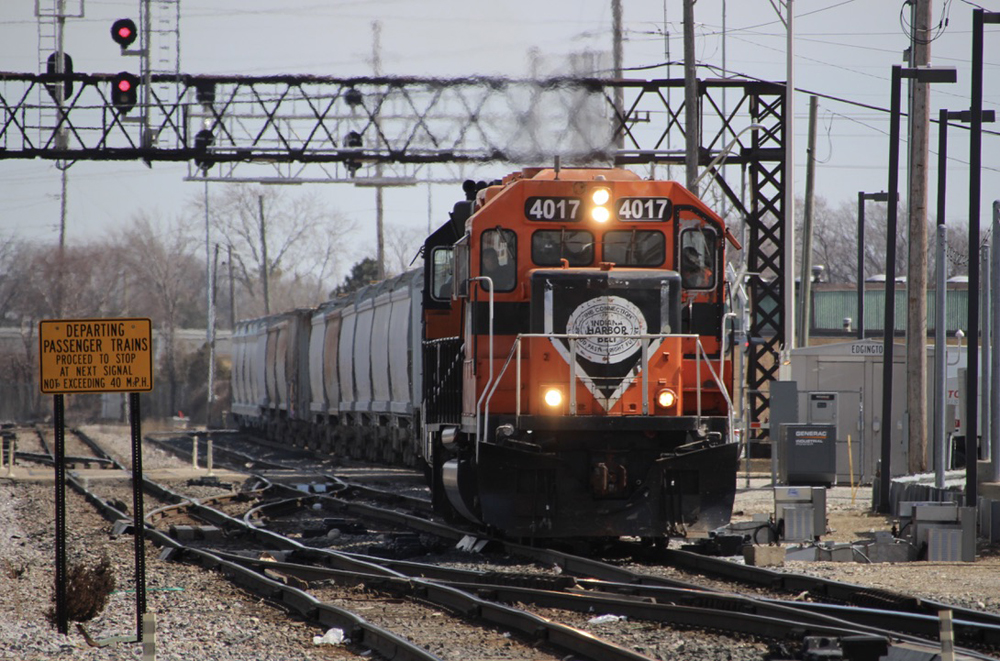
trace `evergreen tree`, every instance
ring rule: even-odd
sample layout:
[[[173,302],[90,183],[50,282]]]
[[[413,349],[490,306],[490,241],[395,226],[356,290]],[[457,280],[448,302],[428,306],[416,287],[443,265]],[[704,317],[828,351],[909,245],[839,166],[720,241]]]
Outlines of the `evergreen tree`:
[[[366,257],[353,265],[350,274],[344,279],[344,282],[335,289],[334,295],[338,296],[345,295],[357,290],[366,285],[378,280],[378,263],[373,257]]]

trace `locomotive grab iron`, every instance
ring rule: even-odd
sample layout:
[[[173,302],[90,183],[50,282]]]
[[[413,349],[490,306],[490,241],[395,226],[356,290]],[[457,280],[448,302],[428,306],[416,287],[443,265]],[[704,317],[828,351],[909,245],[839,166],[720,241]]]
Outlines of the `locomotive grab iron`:
[[[729,522],[734,495],[739,446],[731,440],[733,363],[723,344],[727,281],[722,276],[726,243],[739,247],[717,214],[677,182],[644,180],[627,170],[606,168],[532,168],[488,185],[466,182],[466,200],[455,205],[449,220],[424,241],[424,266],[317,307],[240,323],[234,335],[233,414],[239,426],[340,454],[424,466],[436,507],[514,536],[535,538],[633,536],[657,539],[694,530],[709,530]]]

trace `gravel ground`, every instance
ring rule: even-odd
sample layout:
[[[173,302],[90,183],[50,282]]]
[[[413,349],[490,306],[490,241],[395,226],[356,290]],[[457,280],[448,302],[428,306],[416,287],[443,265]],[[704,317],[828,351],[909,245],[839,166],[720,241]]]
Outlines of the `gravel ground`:
[[[942,563],[920,562],[864,564],[860,563],[788,561],[780,570],[810,575],[903,593],[965,607],[1000,613],[1000,548],[982,544],[978,547],[976,563]],[[820,541],[849,542],[868,537],[875,531],[890,531],[894,522],[893,518],[872,512],[872,491],[870,487],[858,487],[855,492],[848,486],[837,486],[827,490],[827,513],[829,534],[823,536]],[[737,483],[741,489],[736,498],[734,520],[751,520],[753,513],[773,513],[773,497],[768,479],[751,479],[750,488],[745,490],[742,476]]]
[[[319,627],[293,618],[198,567],[158,560],[158,548],[146,542],[147,611],[157,616],[156,658],[162,661],[229,661],[319,660],[373,658],[367,651],[346,646],[315,646],[312,637],[325,633]],[[90,647],[72,622],[68,636],[59,635],[46,617],[53,607],[54,553],[54,496],[53,487],[0,480],[0,586],[0,659],[35,661],[54,659],[93,661],[136,659],[142,646],[123,642],[102,648]],[[92,638],[98,640],[119,636],[135,636],[136,610],[134,587],[134,544],[131,536],[111,537],[111,524],[103,519],[73,489],[67,489],[67,556],[69,566],[79,563],[92,568],[105,556],[112,561],[117,587],[103,613],[84,624]],[[127,430],[116,434],[87,429],[99,442],[113,441],[128,449]],[[174,461],[166,454],[144,451],[144,463],[152,467],[170,466]]]
[[[153,544],[146,544],[147,610],[157,617],[157,658],[161,660],[243,661],[306,660],[374,658],[370,651],[349,645],[315,646],[312,639],[324,632],[318,626],[288,618],[286,614],[197,567],[161,561]],[[72,624],[69,636],[59,636],[47,618],[53,592],[54,508],[52,487],[13,482],[0,478],[0,624],[0,659],[100,661],[137,658],[142,647],[124,642],[101,648],[90,647]],[[813,574],[1000,612],[1000,553],[984,546],[975,564],[916,563],[867,565],[853,563],[789,562],[783,570]],[[100,518],[72,489],[67,490],[67,547],[70,564],[96,565],[102,557],[110,558],[118,587],[104,612],[84,625],[94,639],[135,635],[135,609],[132,538],[111,536],[111,524]],[[673,631],[654,623],[619,621],[591,625],[588,617],[562,613],[552,616],[657,658],[762,659],[766,644],[754,640],[714,639],[696,632]],[[824,538],[847,542],[873,530],[889,529],[892,521],[869,514],[871,490],[861,489],[853,497],[848,487],[836,487],[828,493],[828,512],[832,533]],[[737,519],[772,510],[772,495],[764,480],[755,479],[737,496]],[[127,430],[86,429],[100,442],[115,442],[125,455],[129,447]],[[144,452],[144,467],[166,467],[183,463],[159,451]],[[477,659],[474,650],[467,650],[464,658]]]

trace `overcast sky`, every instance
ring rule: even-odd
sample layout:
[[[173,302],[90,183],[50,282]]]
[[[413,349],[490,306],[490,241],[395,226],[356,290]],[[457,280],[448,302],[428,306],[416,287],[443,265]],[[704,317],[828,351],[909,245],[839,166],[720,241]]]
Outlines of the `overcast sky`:
[[[464,76],[485,74],[524,77],[530,72],[530,52],[537,52],[547,73],[557,73],[567,55],[583,51],[611,51],[611,0],[551,0],[513,5],[475,0],[181,0],[181,72],[257,75],[292,73],[340,76],[371,74],[372,21],[381,21],[382,67],[386,75]],[[795,0],[797,88],[888,109],[890,67],[901,62],[908,38],[900,18],[902,0]],[[143,209],[169,218],[183,212],[190,198],[202,195],[203,185],[183,182],[184,165],[81,161],[69,169],[68,241],[82,241],[125,227],[134,213]],[[855,199],[858,191],[884,190],[887,184],[888,114],[821,98],[819,120],[817,191],[832,204]],[[763,79],[785,80],[786,32],[769,0],[728,0],[724,34],[722,0],[700,0],[696,6],[698,61],[721,67],[725,48],[727,70]],[[56,241],[59,221],[59,173],[49,161],[0,160],[0,233]],[[666,59],[682,60],[682,0],[624,0],[624,58],[629,78],[667,77]],[[135,58],[122,58],[108,34],[115,18],[138,15],[138,0],[84,0],[85,18],[67,20],[66,47],[78,72],[111,73],[139,67]],[[946,21],[932,45],[933,64],[957,66],[959,84],[938,86],[932,90],[933,117],[941,107],[956,110],[969,107],[972,5],[964,0],[933,0],[935,20]],[[0,70],[38,72],[38,36],[33,0],[3,0],[0,4]],[[386,191],[386,222],[405,228],[427,228],[429,203],[436,224],[461,194],[458,185]],[[357,255],[374,253],[374,192],[345,185],[316,185],[328,204],[358,223]],[[952,129],[949,135],[949,222],[968,222],[968,131]],[[988,226],[991,200],[1000,197],[1000,139],[984,136],[983,225]],[[985,106],[996,109],[1000,95],[1000,26],[986,26]],[[796,101],[796,191],[803,192],[808,95],[801,92]],[[934,209],[936,170],[931,171],[930,209]],[[490,174],[499,178],[513,167],[497,164]],[[979,0],[986,9],[1000,10],[1000,1]],[[670,77],[682,77],[680,66],[669,68]],[[931,128],[931,146],[937,145],[937,129]],[[66,0],[73,9],[81,0]]]

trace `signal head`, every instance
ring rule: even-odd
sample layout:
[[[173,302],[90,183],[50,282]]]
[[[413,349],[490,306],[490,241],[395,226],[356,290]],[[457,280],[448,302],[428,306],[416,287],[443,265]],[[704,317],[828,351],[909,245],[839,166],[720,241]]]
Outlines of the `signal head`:
[[[139,78],[127,72],[121,72],[112,79],[111,86],[111,100],[113,105],[122,113],[126,113],[134,107],[138,99],[138,89],[140,82]]]
[[[135,22],[125,17],[114,22],[111,29],[111,35],[113,39],[123,50],[129,47],[137,38],[137,30]]]
[[[199,154],[195,156],[194,161],[197,167],[206,172],[214,165],[214,161],[207,156],[208,148],[212,146],[215,140],[214,135],[210,129],[203,129],[196,134],[194,141],[194,148]]]

